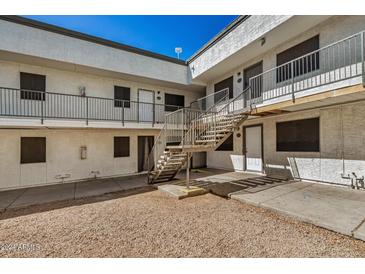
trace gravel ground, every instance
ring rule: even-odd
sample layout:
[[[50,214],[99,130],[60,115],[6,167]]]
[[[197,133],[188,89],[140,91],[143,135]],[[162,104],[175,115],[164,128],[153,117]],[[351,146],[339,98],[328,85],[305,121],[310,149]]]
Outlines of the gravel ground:
[[[265,209],[261,209],[232,200],[226,200],[210,194],[182,200],[175,200],[158,191],[139,193],[134,191],[81,200],[50,204],[18,210],[8,211],[0,215],[0,256],[11,257],[365,257],[365,242],[360,241],[286,217]],[[19,248],[19,244],[33,244],[37,247],[32,249]],[[16,244],[11,248],[5,244]]]

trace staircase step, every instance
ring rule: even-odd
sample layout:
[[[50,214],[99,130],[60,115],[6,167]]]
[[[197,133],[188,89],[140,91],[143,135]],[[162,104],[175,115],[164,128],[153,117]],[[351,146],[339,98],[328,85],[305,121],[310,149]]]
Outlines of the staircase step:
[[[226,134],[222,134],[218,133],[220,134],[216,134],[212,133],[214,134],[204,135],[198,138],[211,139],[218,138],[226,136],[224,135]]]
[[[197,140],[194,142],[199,143],[214,143],[217,141],[213,139],[214,140]]]

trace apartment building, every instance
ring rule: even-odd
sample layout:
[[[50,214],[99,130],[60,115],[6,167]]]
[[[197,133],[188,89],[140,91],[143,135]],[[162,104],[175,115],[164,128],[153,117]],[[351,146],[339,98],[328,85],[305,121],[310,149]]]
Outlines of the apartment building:
[[[186,164],[190,165],[279,175],[299,179],[337,184],[362,186],[365,167],[364,86],[364,44],[365,16],[239,16],[186,62],[19,17],[9,16],[0,17],[0,105],[0,190],[74,181],[97,177],[118,176],[148,171],[150,182],[171,179]]]
[[[146,170],[146,159],[155,139],[163,125],[165,115],[182,107],[189,107],[190,103],[204,95],[204,86],[190,84],[186,62],[68,30],[15,16],[2,16],[0,20],[0,29],[2,40],[0,47],[0,176],[0,189],[7,189],[82,180],[96,177],[100,178],[140,173]],[[200,166],[198,154],[193,164]]]

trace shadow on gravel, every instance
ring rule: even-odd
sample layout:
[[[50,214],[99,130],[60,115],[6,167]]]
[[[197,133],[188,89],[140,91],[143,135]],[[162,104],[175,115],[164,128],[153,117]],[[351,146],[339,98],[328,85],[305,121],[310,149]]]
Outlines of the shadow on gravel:
[[[70,200],[58,201],[24,207],[8,209],[4,210],[0,213],[0,220],[10,219],[11,218],[49,211],[69,207],[100,202],[110,200],[118,199],[149,192],[156,190],[156,187],[151,185],[152,186],[146,186],[133,189],[118,191],[119,192],[108,193],[101,195],[75,199]]]

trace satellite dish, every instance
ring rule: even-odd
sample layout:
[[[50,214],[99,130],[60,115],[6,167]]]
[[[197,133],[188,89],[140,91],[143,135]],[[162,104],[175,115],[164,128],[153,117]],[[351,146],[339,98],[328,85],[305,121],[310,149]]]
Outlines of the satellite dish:
[[[180,55],[182,52],[183,51],[181,47],[176,47],[175,50],[176,55],[177,53],[177,58],[180,59]]]

